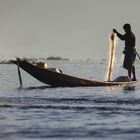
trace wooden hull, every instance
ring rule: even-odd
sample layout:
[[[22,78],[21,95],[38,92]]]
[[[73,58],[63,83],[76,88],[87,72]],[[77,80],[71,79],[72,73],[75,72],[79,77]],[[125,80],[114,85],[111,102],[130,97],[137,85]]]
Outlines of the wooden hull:
[[[18,60],[20,61],[12,60],[11,61],[11,62],[17,65],[25,71],[41,82],[49,85],[55,87],[77,87],[94,86],[118,86],[130,84],[134,83],[132,82],[113,82],[97,81],[89,80],[72,76],[61,73],[56,72],[51,70],[39,67],[28,62],[24,60]]]

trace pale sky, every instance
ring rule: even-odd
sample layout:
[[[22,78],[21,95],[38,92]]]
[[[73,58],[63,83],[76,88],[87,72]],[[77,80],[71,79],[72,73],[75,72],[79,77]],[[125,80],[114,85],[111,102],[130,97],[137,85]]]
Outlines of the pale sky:
[[[59,56],[72,59],[100,59],[108,57],[108,44],[109,46],[108,38],[113,28],[117,28],[119,32],[124,33],[122,28],[125,23],[131,23],[133,32],[136,36],[136,48],[140,54],[140,48],[139,50],[140,42],[140,30],[139,32],[140,26],[140,0],[0,0],[0,58],[14,58],[15,56],[22,57],[24,56],[29,57],[38,57]],[[119,41],[116,52],[119,58],[124,46],[123,42]]]

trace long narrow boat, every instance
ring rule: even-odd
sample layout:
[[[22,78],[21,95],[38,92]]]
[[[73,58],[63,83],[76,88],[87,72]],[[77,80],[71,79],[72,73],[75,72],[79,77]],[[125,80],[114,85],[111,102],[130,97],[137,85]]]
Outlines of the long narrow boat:
[[[17,65],[32,76],[41,82],[49,85],[55,87],[77,87],[94,86],[92,87],[99,86],[121,86],[131,84],[134,82],[115,82],[97,81],[85,79],[73,76],[67,75],[68,74],[59,73],[55,71],[53,71],[49,69],[40,67],[30,63],[25,60],[19,59],[17,60],[19,61],[15,60],[11,60],[11,62]]]

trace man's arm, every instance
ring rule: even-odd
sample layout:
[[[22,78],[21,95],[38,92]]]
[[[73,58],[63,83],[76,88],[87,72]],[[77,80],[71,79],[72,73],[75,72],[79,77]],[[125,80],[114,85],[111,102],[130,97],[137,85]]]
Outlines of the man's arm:
[[[125,40],[125,35],[120,34],[116,29],[113,29],[113,32],[117,34],[117,35],[121,40]]]

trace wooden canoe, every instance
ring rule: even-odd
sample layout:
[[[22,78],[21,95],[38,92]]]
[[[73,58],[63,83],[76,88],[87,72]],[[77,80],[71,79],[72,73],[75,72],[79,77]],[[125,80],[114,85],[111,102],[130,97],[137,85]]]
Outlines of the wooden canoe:
[[[18,59],[18,61],[16,60],[11,60],[11,62],[17,65],[32,76],[41,82],[45,84],[47,84],[54,87],[79,87],[94,86],[92,87],[99,86],[120,86],[134,83],[132,82],[114,82],[98,81],[90,80],[73,76],[72,76],[65,74],[56,72],[46,68],[42,68],[38,66],[32,64],[26,61],[27,60]]]

